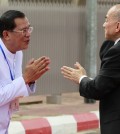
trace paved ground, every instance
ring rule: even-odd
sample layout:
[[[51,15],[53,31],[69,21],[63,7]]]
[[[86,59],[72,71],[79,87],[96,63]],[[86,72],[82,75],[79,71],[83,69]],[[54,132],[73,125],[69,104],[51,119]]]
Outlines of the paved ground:
[[[91,111],[96,111],[98,110],[98,106],[99,102],[94,103],[90,104],[88,104],[84,103],[84,98],[79,96],[79,93],[67,93],[62,95],[62,103],[60,104],[47,104],[46,101],[46,97],[44,96],[32,96],[24,98],[23,97],[20,101],[20,109],[17,113],[13,115],[12,120],[20,120],[36,118],[40,117],[49,116],[65,115],[78,114],[87,113]],[[98,129],[97,131],[99,131]]]

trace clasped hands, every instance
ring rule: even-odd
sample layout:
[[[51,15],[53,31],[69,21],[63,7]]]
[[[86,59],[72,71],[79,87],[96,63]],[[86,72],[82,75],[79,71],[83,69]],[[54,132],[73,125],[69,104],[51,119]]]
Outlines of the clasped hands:
[[[77,61],[74,65],[75,68],[67,67],[69,66],[64,66],[61,68],[61,72],[65,78],[66,78],[73,81],[78,84],[79,84],[79,82],[80,78],[84,75],[86,75],[86,72],[84,68],[83,68]]]
[[[50,59],[48,57],[44,56],[42,57],[41,57],[35,60],[36,59],[31,59],[27,65],[26,64],[25,70],[23,74],[23,77],[26,84],[29,84],[36,81],[38,79],[46,72],[49,70],[48,64],[49,66],[50,62]]]

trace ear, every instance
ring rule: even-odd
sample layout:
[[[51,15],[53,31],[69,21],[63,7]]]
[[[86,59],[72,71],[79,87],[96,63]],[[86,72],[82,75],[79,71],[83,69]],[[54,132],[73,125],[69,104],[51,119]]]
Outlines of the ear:
[[[3,37],[5,40],[9,40],[10,38],[10,32],[6,30],[4,30],[3,33]]]
[[[116,32],[120,32],[120,22],[117,22]]]

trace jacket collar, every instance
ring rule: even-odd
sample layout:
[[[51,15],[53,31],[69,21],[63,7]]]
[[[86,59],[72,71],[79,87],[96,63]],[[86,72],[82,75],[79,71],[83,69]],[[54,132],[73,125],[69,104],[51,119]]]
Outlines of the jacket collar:
[[[119,42],[117,41],[120,41],[120,38],[119,38],[115,41],[114,45],[115,45]]]

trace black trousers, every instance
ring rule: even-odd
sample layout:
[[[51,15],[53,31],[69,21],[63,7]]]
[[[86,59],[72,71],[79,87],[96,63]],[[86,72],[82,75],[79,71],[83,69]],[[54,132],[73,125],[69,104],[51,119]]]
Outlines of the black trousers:
[[[115,120],[102,124],[101,127],[101,134],[120,134],[120,119],[116,120]]]

